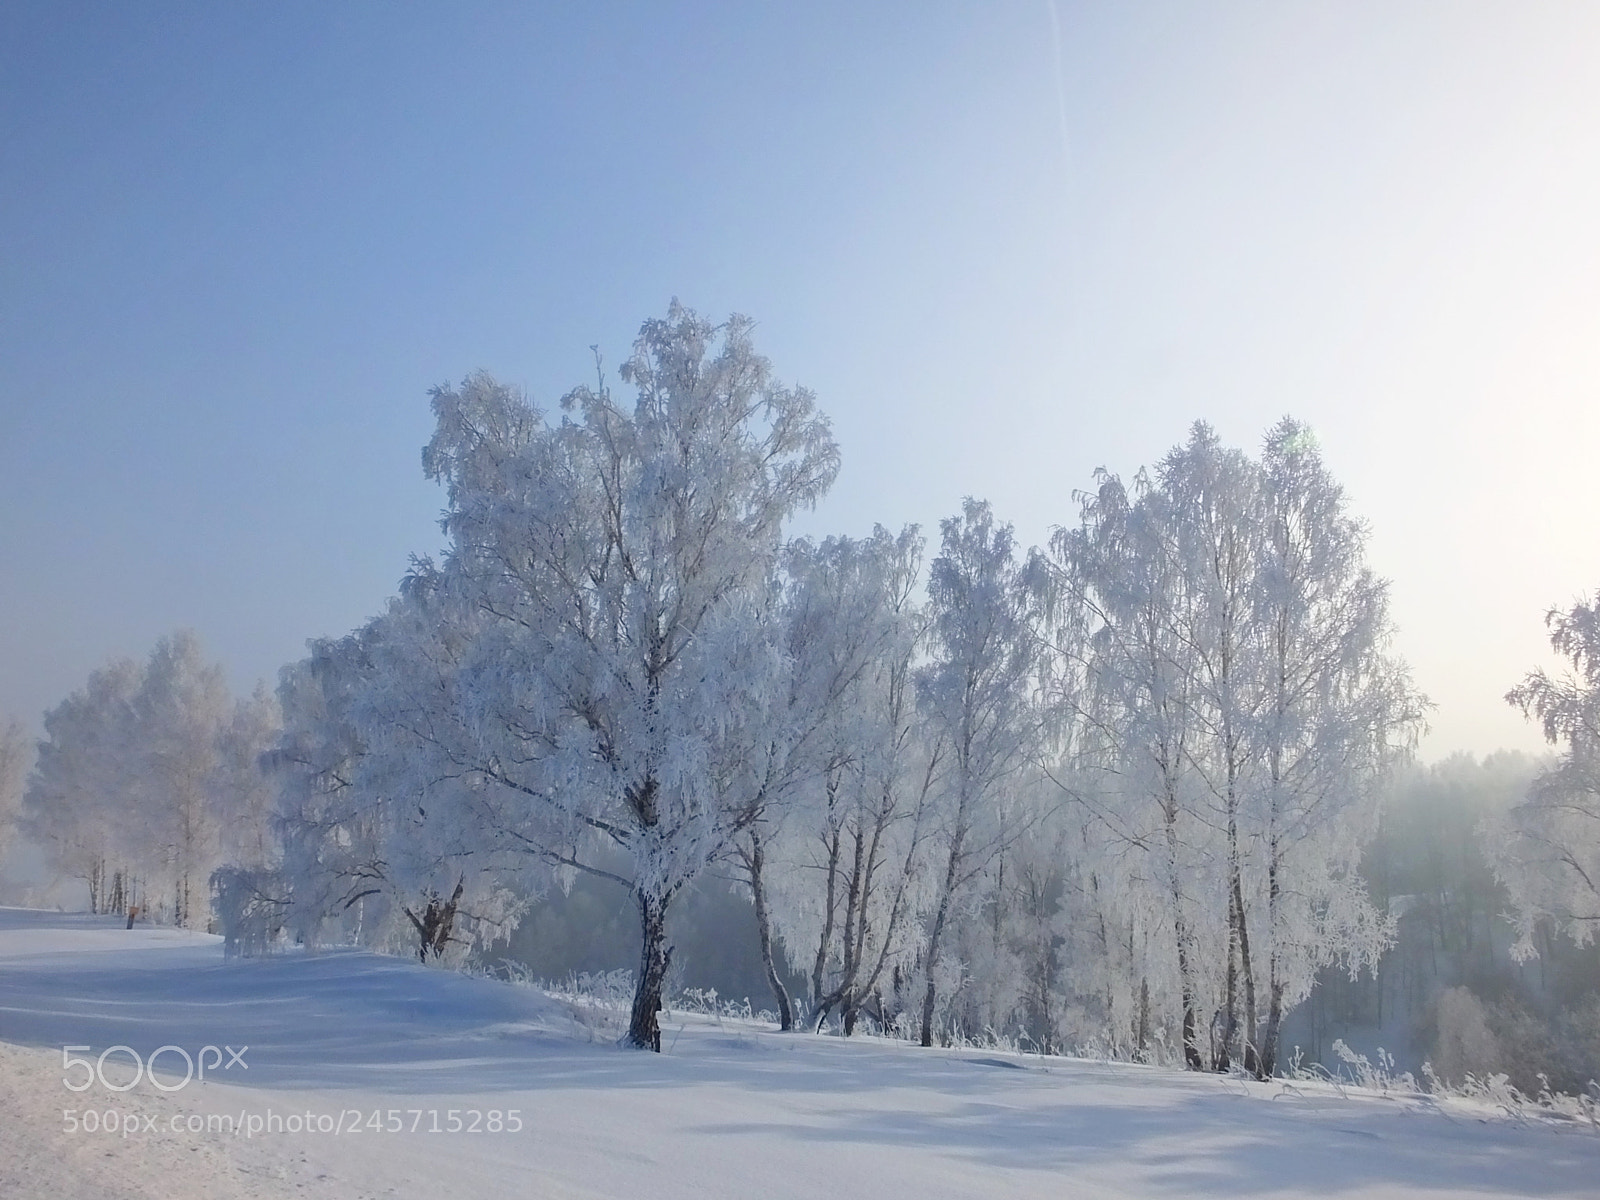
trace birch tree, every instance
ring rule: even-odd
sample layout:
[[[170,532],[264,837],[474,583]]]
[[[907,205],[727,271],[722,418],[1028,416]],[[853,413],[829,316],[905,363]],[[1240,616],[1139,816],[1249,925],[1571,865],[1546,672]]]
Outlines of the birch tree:
[[[1139,978],[1105,982],[1107,1014],[1127,1008],[1113,992],[1135,985],[1142,995],[1140,1031],[1148,1029],[1148,997],[1153,987],[1158,1005],[1175,992],[1178,1039],[1186,1067],[1198,1070],[1204,1065],[1200,1047],[1201,966],[1197,928],[1202,922],[1202,886],[1208,875],[1208,827],[1199,819],[1193,717],[1197,670],[1194,643],[1184,636],[1182,614],[1191,601],[1191,587],[1168,498],[1141,472],[1132,498],[1118,476],[1101,471],[1094,491],[1080,494],[1080,524],[1058,530],[1052,541],[1054,625],[1083,628],[1084,682],[1064,720],[1083,725],[1075,759],[1063,764],[1075,778],[1067,793],[1091,818],[1081,843],[1086,856],[1073,899],[1094,923],[1106,970],[1120,947],[1124,923],[1143,957],[1127,965]]]
[[[285,718],[284,735],[269,760],[280,782],[285,852],[280,891],[287,919],[305,939],[345,938],[387,949],[407,947],[423,962],[458,957],[474,944],[508,933],[514,917],[549,883],[561,838],[545,825],[555,809],[531,809],[478,766],[478,746],[467,722],[472,684],[461,676],[473,626],[470,619],[448,619],[436,571],[421,561],[386,611],[343,639],[314,642],[310,658],[286,672],[280,692]]]
[[[1509,894],[1520,935],[1516,951],[1522,958],[1535,954],[1538,923],[1546,920],[1581,946],[1593,942],[1600,931],[1600,601],[1581,599],[1565,610],[1551,609],[1546,618],[1552,648],[1569,666],[1564,673],[1553,675],[1540,668],[1528,674],[1506,699],[1539,723],[1547,741],[1560,748],[1560,759],[1536,778],[1523,801],[1502,820],[1486,824],[1485,849]]]
[[[423,457],[428,475],[446,484],[450,501],[443,524],[453,543],[441,568],[453,591],[484,623],[471,652],[480,772],[537,805],[559,805],[597,842],[626,850],[641,927],[641,954],[628,1036],[634,1045],[659,1049],[658,1011],[669,961],[667,916],[673,897],[760,815],[760,796],[726,789],[709,768],[735,762],[750,738],[763,736],[781,660],[781,629],[771,590],[786,520],[821,497],[837,472],[837,449],[809,391],[779,385],[751,344],[747,319],[715,325],[674,304],[666,318],[647,322],[620,376],[636,393],[632,405],[619,403],[604,382],[568,393],[559,425],[485,375],[433,393],[438,428]],[[608,874],[587,858],[573,855],[573,867]]]
[[[180,925],[209,925],[208,879],[223,860],[225,842],[265,839],[266,798],[254,760],[254,749],[269,737],[274,715],[268,702],[260,710],[234,706],[219,666],[206,661],[197,637],[187,630],[161,639],[143,664],[121,659],[91,674],[85,687],[45,714],[45,734],[23,800],[22,826],[57,870],[85,880],[92,912],[122,912],[132,906]],[[230,751],[230,738],[243,740]]]
[[[996,523],[989,503],[968,498],[961,515],[941,522],[941,553],[931,564],[928,591],[930,661],[917,676],[920,713],[947,750],[934,833],[938,878],[936,903],[927,929],[923,966],[926,978],[920,1018],[920,1044],[931,1047],[944,940],[949,925],[971,886],[1014,831],[997,821],[1004,784],[1028,764],[1042,729],[1032,703],[1037,645],[1029,583],[1016,552],[1012,527]]]
[[[1177,612],[1179,635],[1187,644],[1195,665],[1187,701],[1192,735],[1186,750],[1222,835],[1227,939],[1223,1011],[1217,1067],[1224,1071],[1241,1048],[1246,1071],[1256,1071],[1255,984],[1244,884],[1244,808],[1256,755],[1251,733],[1261,707],[1261,682],[1252,622],[1255,584],[1262,564],[1259,545],[1260,523],[1255,519],[1257,470],[1243,452],[1223,447],[1211,427],[1197,421],[1186,444],[1169,452],[1157,472],[1167,511],[1176,517],[1174,532],[1186,585]]]
[[[792,545],[786,558],[793,583],[791,657],[816,679],[814,709],[821,719],[802,751],[803,775],[783,824],[775,829],[775,893],[782,901],[775,925],[792,952],[810,967],[812,1020],[819,1026],[836,1012],[846,1035],[853,1032],[864,1005],[909,949],[907,931],[914,918],[932,767],[919,740],[912,669],[924,622],[914,598],[923,543],[914,526],[894,536],[880,526],[869,539],[829,538],[819,545],[803,542]]]
[[[249,697],[239,700],[218,733],[214,771],[208,785],[221,826],[220,857],[227,863],[256,867],[274,865],[281,856],[275,824],[277,817],[277,789],[260,761],[275,747],[282,729],[282,714],[277,698],[262,684]]]
[[[132,699],[133,744],[125,748],[134,768],[128,777],[124,802],[131,806],[127,823],[168,878],[173,923],[184,926],[194,922],[197,893],[202,913],[208,910],[206,891],[211,873],[220,863],[224,813],[219,810],[211,786],[218,767],[219,738],[232,706],[221,668],[205,662],[196,637],[185,630],[159,641],[146,666],[140,688]]]
[[[1096,947],[1105,1010],[1119,1040],[1132,1024],[1140,1051],[1173,990],[1185,1065],[1225,1069],[1236,1061],[1263,1076],[1275,1069],[1282,1016],[1309,992],[1317,969],[1337,960],[1353,971],[1374,965],[1388,938],[1388,927],[1367,899],[1357,873],[1362,848],[1375,832],[1379,796],[1390,771],[1414,743],[1426,705],[1391,652],[1386,587],[1364,564],[1365,529],[1350,514],[1303,427],[1285,420],[1271,432],[1259,462],[1223,446],[1201,425],[1150,475],[1140,474],[1131,501],[1117,478],[1103,473],[1076,529],[1059,532],[1053,544],[1057,622],[1085,624],[1083,685],[1067,708],[1080,727],[1076,756],[1062,766],[1063,784],[1083,814],[1082,861],[1070,875],[1067,902],[1104,932],[1077,945]],[[1260,951],[1265,950],[1266,1003],[1255,987]],[[1213,1010],[1208,1050],[1201,1016]]]
[[[1366,531],[1323,463],[1308,428],[1287,417],[1268,432],[1261,461],[1259,566],[1253,622],[1260,649],[1262,705],[1252,735],[1260,768],[1252,819],[1261,845],[1266,934],[1268,996],[1257,1073],[1270,1076],[1279,1062],[1281,1019],[1312,990],[1316,970],[1338,960],[1352,972],[1375,967],[1390,938],[1390,928],[1373,906],[1357,873],[1363,850],[1376,834],[1382,797],[1396,767],[1408,756],[1423,728],[1427,702],[1412,686],[1405,664],[1391,652],[1393,629],[1388,613],[1388,585],[1365,562]]]
[[[52,869],[85,883],[91,913],[122,911],[133,873],[127,824],[128,804],[118,802],[133,764],[129,749],[132,702],[140,683],[141,667],[130,659],[116,660],[91,673],[84,687],[44,714],[44,736],[39,742],[35,767],[23,796],[21,825],[24,835],[42,847]]]

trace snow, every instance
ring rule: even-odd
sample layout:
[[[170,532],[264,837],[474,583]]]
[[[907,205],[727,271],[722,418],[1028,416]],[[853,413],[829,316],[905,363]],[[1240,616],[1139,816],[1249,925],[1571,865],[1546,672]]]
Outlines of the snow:
[[[224,961],[219,938],[160,928],[123,929],[117,920],[0,908],[0,1041],[0,1123],[0,1193],[6,1200],[224,1196],[427,1197],[481,1196],[706,1198],[939,1197],[1424,1196],[1600,1196],[1600,1135],[1566,1121],[1517,1121],[1463,1106],[1302,1085],[1264,1084],[1115,1063],[919,1049],[885,1041],[780,1034],[763,1025],[666,1014],[662,1056],[619,1048],[541,992],[358,951]],[[165,1094],[144,1081],[127,1093],[65,1091],[60,1047],[121,1044],[146,1055],[160,1045],[246,1047],[245,1063]],[[419,1132],[273,1132],[247,1137],[183,1129],[189,1117],[372,1114],[423,1112]],[[428,1134],[429,1113],[446,1123],[449,1110],[518,1111],[522,1132]],[[142,1130],[131,1138],[65,1130],[62,1109],[138,1112]]]

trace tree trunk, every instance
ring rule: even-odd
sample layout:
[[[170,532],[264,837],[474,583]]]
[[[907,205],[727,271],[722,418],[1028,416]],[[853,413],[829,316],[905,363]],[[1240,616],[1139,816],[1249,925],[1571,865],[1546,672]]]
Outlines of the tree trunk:
[[[762,961],[767,981],[777,1003],[782,1031],[791,1031],[795,1025],[791,1000],[776,965],[770,921],[766,900],[763,873],[764,851],[758,835],[753,828],[750,835],[751,847],[746,863],[748,868],[757,923]]]
[[[1275,1071],[1279,1048],[1284,986],[1279,974],[1278,933],[1276,925],[1279,885],[1277,863],[1277,845],[1275,837],[1270,847],[1268,905],[1268,925],[1271,941],[1269,956],[1269,1006],[1258,1074],[1262,1078],[1270,1078]]]
[[[1172,783],[1168,778],[1163,810],[1172,902],[1174,931],[1179,972],[1182,1009],[1182,1041],[1186,1068],[1197,1071],[1205,1069],[1198,1048],[1193,989],[1188,958],[1187,931],[1182,908],[1182,892],[1177,873],[1177,803]]]
[[[898,927],[906,912],[907,887],[912,875],[912,863],[917,852],[916,838],[912,841],[897,881],[879,944],[876,959],[870,970],[864,972],[867,929],[867,906],[863,901],[858,929],[855,960],[858,965],[848,1001],[840,1008],[847,1037],[852,1034],[864,1003],[869,996],[876,996],[877,1018],[881,1033],[888,1027],[879,981],[889,960]],[[900,967],[894,966],[892,990],[897,998],[902,994]],[[878,861],[875,848],[869,858],[869,863]]]
[[[863,834],[858,819],[853,834],[853,847],[850,876],[848,881],[841,950],[842,960],[839,981],[836,989],[842,1017],[846,1016],[856,1002],[854,987],[859,968],[857,930],[864,893],[863,865],[865,846]]]
[[[448,901],[441,901],[437,894],[431,895],[420,917],[407,908],[402,910],[410,921],[419,938],[418,952],[419,962],[426,963],[430,954],[435,958],[441,957],[451,938],[454,920],[464,889],[464,876],[458,882]]]
[[[1186,1068],[1195,1071],[1204,1070],[1204,1064],[1198,1048],[1194,999],[1188,962],[1185,925],[1180,916],[1176,923],[1178,945],[1177,949],[1179,969],[1182,1010],[1182,1040]]]
[[[948,889],[942,897],[930,935],[926,958],[927,984],[922,1006],[920,1029],[920,1045],[925,1048],[932,1046],[932,1024],[936,1003],[935,969],[938,961],[939,944],[948,913],[949,896]]]
[[[857,872],[860,878],[854,926],[846,932],[850,943],[848,988],[841,1004],[841,1015],[845,1036],[852,1036],[862,1007],[875,987],[888,949],[887,937],[880,950],[877,966],[867,973],[867,954],[870,904],[873,896],[872,884],[881,863],[880,848],[885,825],[892,808],[892,794],[886,788],[874,817],[872,834],[863,866],[859,826],[857,845]],[[891,936],[895,917],[891,912],[890,921]]]
[[[1239,913],[1236,903],[1232,871],[1230,871],[1227,906],[1228,936],[1222,1035],[1215,1059],[1215,1070],[1226,1073],[1231,1065],[1231,1057],[1238,1031],[1238,1002]]]
[[[948,917],[957,878],[959,873],[964,842],[965,826],[959,824],[953,836],[947,863],[947,871],[934,923],[930,933],[926,956],[927,985],[922,1007],[920,1035],[920,1043],[924,1048],[932,1046],[932,1023],[936,1002],[936,990],[935,973],[942,936]],[[965,816],[965,801],[960,813]]]
[[[828,858],[826,878],[824,919],[811,975],[812,1003],[818,1029],[826,1015],[824,981],[828,954],[831,944],[836,916],[836,895],[841,833],[838,828],[833,828],[827,840]],[[829,807],[833,807],[833,785],[829,784]]]
[[[174,924],[180,928],[187,928],[190,914],[189,909],[190,893],[188,872],[184,871],[179,876],[174,885]]]
[[[1148,1060],[1149,1024],[1150,1007],[1149,1002],[1149,985],[1147,977],[1141,977],[1137,1032],[1137,1061],[1144,1062]]]
[[[1236,870],[1233,881],[1233,902],[1237,913],[1239,946],[1243,988],[1243,1068],[1250,1074],[1260,1076],[1260,1067],[1256,1039],[1256,996],[1247,923],[1239,875]]]
[[[1271,983],[1269,991],[1269,1007],[1258,1072],[1258,1076],[1263,1079],[1270,1078],[1274,1073],[1278,1056],[1282,1014],[1283,986],[1281,982],[1276,980]]]
[[[641,891],[637,893],[640,913],[642,941],[640,969],[637,978],[627,1040],[633,1047],[661,1052],[661,1039],[658,1015],[663,1006],[663,993],[672,950],[666,944],[666,918],[668,898]]]

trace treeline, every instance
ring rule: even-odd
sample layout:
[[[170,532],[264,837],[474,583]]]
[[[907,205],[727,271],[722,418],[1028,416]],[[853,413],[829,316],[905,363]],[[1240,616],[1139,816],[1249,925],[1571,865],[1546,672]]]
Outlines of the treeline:
[[[1523,804],[1548,763],[1530,756],[1500,751],[1480,761],[1464,755],[1400,771],[1391,790],[1377,835],[1367,849],[1362,868],[1374,903],[1392,920],[1395,935],[1376,969],[1353,978],[1341,971],[1326,971],[1289,1032],[1314,1060],[1332,1059],[1331,1042],[1337,1037],[1375,1059],[1379,1046],[1420,1079],[1424,1062],[1444,1081],[1461,1084],[1469,1073],[1481,1080],[1503,1073],[1525,1095],[1536,1096],[1544,1086],[1577,1093],[1600,1076],[1600,947],[1566,937],[1552,920],[1535,921],[1536,956],[1521,954],[1518,909],[1496,872],[1489,842]]]
[[[218,918],[235,949],[261,949],[281,937],[358,942],[447,961],[509,934],[530,905],[581,874],[626,889],[640,929],[629,1039],[659,1049],[657,1014],[672,962],[674,905],[708,870],[738,878],[748,891],[764,972],[782,1022],[896,1029],[923,1042],[990,1031],[1046,1049],[1094,1041],[1111,1053],[1268,1075],[1281,1066],[1283,1022],[1325,972],[1371,969],[1397,929],[1360,871],[1388,786],[1421,731],[1426,707],[1392,650],[1386,586],[1365,565],[1365,534],[1303,425],[1280,421],[1255,456],[1223,445],[1206,425],[1130,482],[1101,471],[1045,549],[1023,550],[986,503],[969,499],[930,546],[916,528],[815,541],[786,536],[789,518],[825,494],[840,455],[810,393],[777,383],[738,317],[718,327],[679,307],[645,326],[620,379],[633,394],[619,402],[604,379],[568,393],[555,420],[484,375],[432,394],[437,423],[423,465],[447,490],[443,560],[417,560],[387,611],[343,638],[318,641],[280,680],[281,729],[260,759],[272,786],[271,814],[252,800],[234,830],[254,830],[250,847],[158,836],[159,853],[93,847],[73,860],[162,864],[169,889],[211,861]],[[1529,866],[1548,828],[1521,807],[1494,859],[1524,917],[1524,950],[1552,918],[1579,939],[1591,919],[1549,861]],[[30,822],[106,791],[95,779],[50,792],[45,754],[27,799]],[[50,717],[50,755],[78,735],[61,718],[118,689],[105,672]],[[1568,694],[1535,676],[1517,696],[1561,735]],[[1576,767],[1559,777],[1563,797],[1584,784]],[[167,759],[128,759],[146,779]]]
[[[53,868],[84,882],[91,913],[125,913],[132,907],[161,922],[205,928],[210,921],[210,877],[226,861],[264,861],[276,852],[277,838],[271,824],[276,792],[260,768],[260,756],[276,742],[281,724],[275,699],[264,690],[237,702],[230,696],[220,668],[205,661],[194,633],[183,631],[161,640],[144,663],[119,660],[91,674],[86,687],[49,712],[22,808],[20,832],[45,849]]]

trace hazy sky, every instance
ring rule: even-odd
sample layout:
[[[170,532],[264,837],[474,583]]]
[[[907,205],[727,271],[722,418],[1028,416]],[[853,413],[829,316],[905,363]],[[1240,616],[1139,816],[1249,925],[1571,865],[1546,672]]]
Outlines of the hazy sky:
[[[845,452],[839,485],[804,530],[853,532],[950,515],[965,493],[988,497],[1029,543],[1076,516],[1071,494],[1101,464],[1126,474],[1159,457],[1200,416],[1247,448],[1283,412],[1308,419],[1371,533],[1372,561],[1392,582],[1399,648],[1438,707],[1424,754],[1538,743],[1500,696],[1544,653],[1542,612],[1600,584],[1600,5],[1433,3],[1089,4],[709,5],[7,3],[0,12],[0,707],[34,721],[110,655],[141,654],[174,626],[195,627],[241,688],[378,610],[415,552],[437,549],[440,493],[420,475],[429,387],[483,367],[547,403],[591,376],[590,343],[618,362],[641,321],[677,298],[708,313],[747,312],[780,377],[815,389]]]

